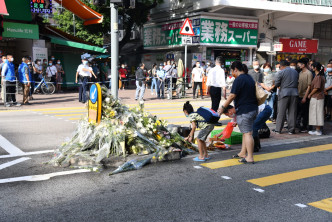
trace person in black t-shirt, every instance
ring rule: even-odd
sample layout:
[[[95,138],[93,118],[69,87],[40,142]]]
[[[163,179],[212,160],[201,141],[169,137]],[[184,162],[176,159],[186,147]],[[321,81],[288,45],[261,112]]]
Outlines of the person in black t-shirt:
[[[241,158],[238,162],[245,163],[254,163],[253,155],[254,145],[254,141],[252,136],[253,130],[253,124],[258,112],[258,105],[256,95],[255,81],[253,79],[248,73],[247,66],[243,64],[239,61],[235,61],[231,66],[232,73],[235,78],[230,95],[224,104],[218,110],[218,114],[223,114],[227,106],[234,100],[235,107],[237,115],[237,123],[242,134],[243,132],[242,143],[242,147],[241,152],[233,156],[233,158]]]

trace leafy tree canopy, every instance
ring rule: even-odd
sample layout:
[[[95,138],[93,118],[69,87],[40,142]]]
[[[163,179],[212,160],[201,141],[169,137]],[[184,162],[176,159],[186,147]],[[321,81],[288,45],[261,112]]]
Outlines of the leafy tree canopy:
[[[75,24],[76,36],[87,41],[97,45],[103,45],[104,41],[104,36],[109,35],[110,29],[110,17],[109,0],[106,5],[101,6],[97,6],[91,3],[91,0],[80,0],[94,10],[100,13],[104,16],[103,24],[98,24],[86,26],[83,25],[83,21],[75,16]],[[136,26],[141,28],[148,20],[149,14],[151,9],[155,8],[158,4],[163,2],[163,0],[136,0],[136,7],[133,9],[127,9],[119,6],[119,15],[123,15],[124,29],[126,34],[120,43],[119,42],[120,50],[130,39],[131,30]],[[65,10],[59,10],[55,12],[53,18],[59,29],[67,33],[74,35],[74,30],[73,15],[70,11],[63,9]]]

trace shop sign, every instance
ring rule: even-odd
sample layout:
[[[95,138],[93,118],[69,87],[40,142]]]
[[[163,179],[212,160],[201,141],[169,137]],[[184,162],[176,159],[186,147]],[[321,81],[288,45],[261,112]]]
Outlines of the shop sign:
[[[47,61],[48,57],[48,50],[47,48],[33,47],[33,59],[34,61],[38,59],[40,59],[42,62],[45,58]]]
[[[224,20],[211,18],[192,18],[190,21],[193,27],[195,35],[191,37],[193,45],[229,46],[239,47],[237,46],[257,47],[258,22],[233,20]],[[183,45],[180,33],[183,21],[178,22],[153,26],[145,26],[143,31],[144,47],[147,48],[156,48],[180,46]]]
[[[274,44],[274,50],[275,52],[282,51],[283,51],[283,44]]]
[[[15,38],[34,39],[39,39],[39,30],[38,25],[25,24],[21,23],[5,22],[3,22],[4,31],[3,33],[3,37],[11,38]]]
[[[88,110],[88,114],[89,122],[92,123],[100,123],[101,117],[102,96],[101,92],[101,88],[98,82],[95,84],[91,85],[90,90],[90,96]]]
[[[218,45],[223,46],[221,45],[228,46],[250,46],[255,47],[257,46],[258,24],[257,22],[250,22],[238,21],[230,20],[232,21],[225,20],[209,19],[201,19],[201,32],[200,39],[201,45]]]
[[[316,53],[318,52],[318,40],[314,39],[296,39],[284,38],[280,38],[279,41],[283,44],[283,48],[282,52],[289,53],[303,53],[307,54]]]
[[[52,0],[31,0],[30,4],[31,6],[31,11],[32,13],[36,13],[51,14],[52,12]]]

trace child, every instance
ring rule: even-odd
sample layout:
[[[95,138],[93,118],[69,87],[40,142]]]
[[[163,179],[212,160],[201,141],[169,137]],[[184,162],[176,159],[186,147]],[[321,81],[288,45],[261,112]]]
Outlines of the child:
[[[183,107],[183,111],[186,116],[190,118],[191,125],[192,127],[191,131],[189,135],[185,140],[191,142],[193,141],[194,135],[196,128],[200,128],[200,131],[197,137],[198,147],[200,156],[193,159],[193,160],[197,162],[203,162],[210,159],[207,152],[206,142],[205,142],[207,138],[211,132],[214,128],[214,125],[206,122],[204,118],[198,114],[194,112],[193,107],[189,102],[188,100],[184,105]]]

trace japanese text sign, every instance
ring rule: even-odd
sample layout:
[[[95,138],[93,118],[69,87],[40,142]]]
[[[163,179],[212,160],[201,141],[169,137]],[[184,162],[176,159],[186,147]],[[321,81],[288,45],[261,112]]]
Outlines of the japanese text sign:
[[[31,12],[35,13],[39,13],[50,14],[52,13],[52,0],[31,0],[30,5],[31,3]]]
[[[318,40],[312,39],[294,39],[284,38],[280,38],[279,41],[283,44],[283,48],[282,52],[293,53],[309,53],[309,54],[318,52]]]

